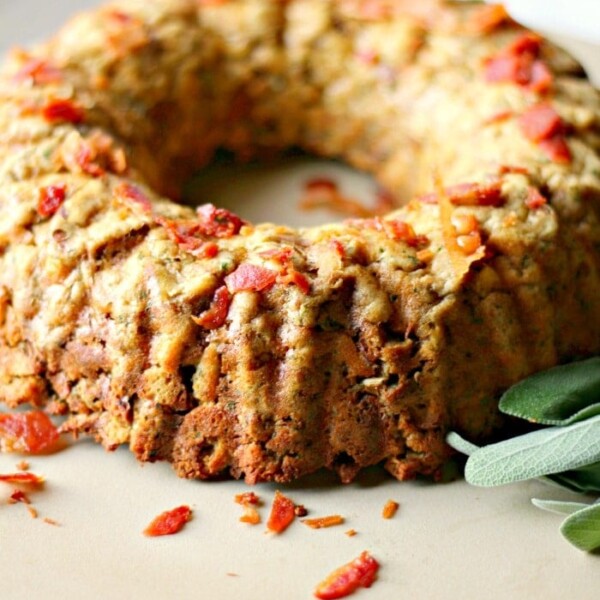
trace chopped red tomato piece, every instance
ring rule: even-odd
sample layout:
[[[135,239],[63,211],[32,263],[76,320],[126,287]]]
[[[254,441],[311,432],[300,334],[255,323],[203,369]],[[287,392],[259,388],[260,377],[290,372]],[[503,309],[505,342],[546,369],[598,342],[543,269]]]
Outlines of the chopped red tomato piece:
[[[47,415],[41,411],[31,411],[26,413],[0,414],[0,439],[3,447],[9,451],[14,451],[34,454],[50,449],[57,441],[59,437],[58,430]]]
[[[85,115],[84,110],[71,100],[65,99],[57,99],[51,100],[42,108],[42,115],[47,121],[52,123],[61,122],[67,122],[77,124],[83,122]]]
[[[116,186],[115,191],[116,196],[121,199],[130,201],[138,205],[146,212],[152,212],[152,203],[146,194],[137,186],[127,182],[123,182]]]
[[[56,184],[43,187],[40,191],[37,210],[39,215],[45,218],[48,218],[54,215],[62,205],[66,198],[66,191],[67,189],[65,184]]]
[[[379,567],[379,563],[365,550],[358,558],[334,571],[321,583],[320,583],[315,591],[315,596],[321,600],[333,600],[348,596],[361,587],[369,588],[375,580]]]
[[[216,290],[210,308],[197,317],[192,317],[195,323],[200,326],[210,330],[215,329],[221,326],[225,323],[231,302],[231,296],[226,286],[222,286]]]
[[[313,529],[317,529],[326,528],[339,525],[344,523],[345,519],[340,515],[330,515],[330,516],[305,519],[301,522]]]
[[[16,484],[40,485],[44,483],[44,478],[35,474],[27,472],[27,473],[0,474],[0,482]]]
[[[49,61],[38,58],[31,58],[24,64],[14,76],[13,80],[17,82],[30,81],[35,85],[42,85],[54,83],[61,81],[61,71],[47,62]]]
[[[243,291],[255,291],[257,292],[265,290],[273,286],[277,278],[277,272],[263,267],[248,263],[243,263],[236,270],[225,278],[225,282],[230,293],[234,294]]]
[[[143,532],[147,536],[154,537],[175,534],[179,532],[191,518],[192,512],[189,506],[183,505],[169,511],[166,511],[156,517]]]
[[[537,188],[533,187],[529,187],[527,197],[525,201],[528,208],[532,209],[536,209],[541,207],[547,204],[547,200],[540,192]]]
[[[278,491],[276,491],[275,496],[268,521],[267,522],[267,528],[272,532],[279,534],[286,530],[295,518],[295,505],[293,501]]]
[[[222,208],[217,208],[211,204],[206,204],[197,208],[197,213],[199,221],[199,230],[205,235],[220,238],[228,238],[239,233],[240,229],[247,223],[232,212]]]

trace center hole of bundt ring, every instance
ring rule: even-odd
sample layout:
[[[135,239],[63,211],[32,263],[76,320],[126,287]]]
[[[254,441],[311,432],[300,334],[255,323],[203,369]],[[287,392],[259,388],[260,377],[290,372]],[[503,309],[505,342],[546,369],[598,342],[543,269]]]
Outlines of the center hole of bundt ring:
[[[317,159],[313,157],[287,157],[271,162],[240,165],[226,159],[218,160],[192,178],[185,187],[184,196],[186,203],[193,205],[208,203],[231,210],[252,223],[268,222],[296,227],[313,226],[359,216],[368,216],[367,212],[379,209],[382,201],[382,192],[373,178],[342,163]],[[363,215],[351,213],[361,212],[361,206],[366,211]],[[338,196],[340,201],[334,200]]]

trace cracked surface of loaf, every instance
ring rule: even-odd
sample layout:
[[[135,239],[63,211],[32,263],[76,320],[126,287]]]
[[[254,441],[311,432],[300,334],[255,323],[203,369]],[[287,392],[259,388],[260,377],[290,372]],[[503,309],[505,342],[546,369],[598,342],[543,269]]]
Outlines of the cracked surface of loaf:
[[[192,478],[239,477],[251,481],[289,481],[325,466],[336,471],[349,482],[362,467],[381,462],[399,480],[438,472],[450,453],[443,440],[450,427],[475,439],[484,439],[498,426],[497,399],[502,390],[532,372],[600,350],[600,99],[571,58],[547,42],[474,7],[441,2],[382,2],[309,0],[125,1],[76,18],[43,47],[14,52],[3,67],[0,82],[0,399],[11,408],[28,402],[68,416],[63,430],[94,435],[109,450],[126,443],[141,461],[170,460],[179,475]],[[241,160],[274,155],[293,146],[320,156],[334,157],[373,174],[404,205],[388,216],[297,230],[274,224],[251,225],[209,205],[197,211],[168,201],[195,170],[209,163],[216,149],[225,148]]]

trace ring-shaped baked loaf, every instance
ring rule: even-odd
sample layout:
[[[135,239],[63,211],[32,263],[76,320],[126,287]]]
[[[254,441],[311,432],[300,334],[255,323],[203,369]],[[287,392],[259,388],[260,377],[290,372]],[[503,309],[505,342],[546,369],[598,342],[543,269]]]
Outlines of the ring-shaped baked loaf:
[[[559,48],[511,23],[500,8],[458,3],[372,0],[127,0],[74,19],[50,42],[30,52],[15,51],[4,66],[0,84],[0,399],[11,407],[27,402],[68,417],[62,429],[93,434],[109,450],[126,443],[141,461],[169,460],[182,477],[209,478],[229,475],[249,481],[288,481],[325,466],[347,482],[364,466],[382,462],[397,479],[437,473],[450,453],[443,440],[449,428],[482,440],[500,424],[496,401],[500,392],[529,373],[600,350],[600,100],[577,64]],[[298,230],[274,224],[251,225],[210,204],[195,210],[165,200],[221,147],[243,161],[296,148],[371,172],[404,205],[384,218],[362,219]]]

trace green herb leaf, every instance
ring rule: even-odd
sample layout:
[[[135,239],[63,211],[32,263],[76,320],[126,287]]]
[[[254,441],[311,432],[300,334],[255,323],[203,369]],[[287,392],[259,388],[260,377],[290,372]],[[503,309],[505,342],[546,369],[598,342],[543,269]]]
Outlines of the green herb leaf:
[[[600,415],[579,423],[575,423],[566,427],[553,427],[536,431],[481,448],[472,454],[466,462],[465,477],[470,484],[481,486],[495,486],[575,469],[600,461]]]
[[[550,425],[566,425],[592,417],[600,414],[600,356],[556,367],[529,377],[511,387],[501,398],[499,408],[504,413],[538,423]]]
[[[480,448],[472,443],[466,440],[456,432],[451,431],[447,434],[446,439],[446,443],[454,449],[464,454],[468,455],[472,454]]]
[[[600,493],[600,461],[580,468],[561,473],[548,475],[549,479],[560,486],[579,493]]]
[[[590,507],[590,505],[585,503],[561,501],[556,501],[533,498],[531,501],[536,507],[553,513],[570,515],[582,509]]]
[[[593,504],[567,517],[561,526],[560,530],[564,537],[572,544],[579,549],[585,551],[592,551],[600,548],[600,504]]]

